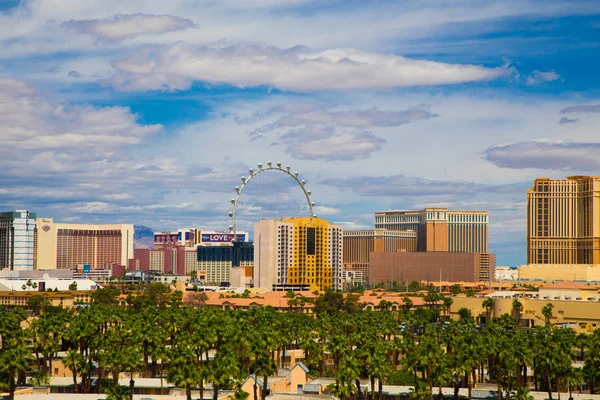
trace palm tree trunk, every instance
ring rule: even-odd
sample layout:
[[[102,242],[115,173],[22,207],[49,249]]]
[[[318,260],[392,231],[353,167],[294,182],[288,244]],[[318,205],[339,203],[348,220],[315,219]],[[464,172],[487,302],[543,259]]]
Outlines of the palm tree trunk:
[[[263,377],[263,385],[261,393],[261,400],[265,400],[266,398],[268,383],[268,376],[266,375],[264,376]]]
[[[219,387],[213,383],[213,400],[218,400],[218,397]]]
[[[358,379],[356,379],[355,382],[357,389],[357,391],[358,399],[362,400],[364,399],[360,384],[360,380]]]
[[[10,374],[9,391],[9,400],[14,400],[15,396],[15,394],[16,386],[14,377],[15,378],[14,374]]]
[[[186,384],[186,399],[188,400],[192,400],[191,389],[190,385],[188,384]],[[203,397],[199,398],[202,399],[202,398]]]
[[[552,386],[550,374],[548,371],[547,376],[548,382],[548,388],[549,400],[552,400]]]
[[[572,394],[572,389],[571,384],[568,385],[569,395],[569,400],[572,400],[573,399]]]
[[[375,377],[373,376],[370,377],[371,393],[371,400],[374,400],[375,398],[375,388],[374,390],[375,384]]]
[[[258,400],[257,391],[257,378],[255,374],[253,389],[253,393],[254,395],[253,400]]]
[[[497,398],[498,400],[502,400],[502,390],[500,382],[498,382],[497,385]]]
[[[129,400],[133,400],[134,388],[135,383],[133,379],[133,372],[132,370],[130,375],[129,390]]]
[[[78,392],[78,387],[76,379],[77,375],[77,371],[76,370],[72,370],[73,376],[73,393]]]
[[[99,364],[98,371],[97,390],[97,394],[98,394],[102,393],[102,385],[103,373],[103,369]]]
[[[383,383],[381,377],[379,377],[378,386],[378,400],[382,400],[382,389]]]
[[[468,396],[468,400],[471,400],[472,398],[472,394],[473,382],[469,378],[469,374],[466,375],[467,380]]]
[[[200,397],[199,395],[200,400],[203,400],[204,398],[204,382],[202,378],[200,381],[199,390],[199,391]]]
[[[536,366],[535,357],[533,362],[534,376],[534,387],[535,391],[538,391],[538,369],[537,371]]]

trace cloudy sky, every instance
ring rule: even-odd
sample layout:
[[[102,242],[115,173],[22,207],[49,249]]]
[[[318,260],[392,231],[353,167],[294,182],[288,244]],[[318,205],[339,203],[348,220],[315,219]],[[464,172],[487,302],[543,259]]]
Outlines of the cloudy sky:
[[[537,175],[558,178],[578,174],[600,174],[600,1],[562,0],[435,0],[166,0],[0,0],[0,208],[6,210],[26,208],[63,222],[128,222],[165,230],[182,226],[226,229],[232,189],[248,169],[268,160],[289,164],[307,180],[320,215],[350,228],[367,228],[373,225],[373,212],[391,209],[413,209],[428,206],[489,210],[491,250],[497,253],[499,264],[515,266],[525,261],[525,192]],[[284,184],[281,192],[297,190]]]

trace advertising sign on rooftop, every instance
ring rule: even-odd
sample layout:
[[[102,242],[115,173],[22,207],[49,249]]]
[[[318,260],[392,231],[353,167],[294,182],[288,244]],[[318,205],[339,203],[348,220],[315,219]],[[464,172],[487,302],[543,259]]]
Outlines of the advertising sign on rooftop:
[[[202,233],[201,238],[202,243],[225,243],[233,241],[234,236],[233,234],[225,233]],[[246,234],[236,234],[236,241],[242,242],[246,241]]]

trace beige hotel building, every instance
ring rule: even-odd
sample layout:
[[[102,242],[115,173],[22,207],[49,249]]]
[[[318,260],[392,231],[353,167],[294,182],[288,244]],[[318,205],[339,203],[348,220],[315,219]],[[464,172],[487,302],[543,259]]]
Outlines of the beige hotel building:
[[[344,264],[347,271],[360,271],[362,276],[368,276],[370,283],[401,281],[439,280],[442,276],[445,280],[462,281],[487,281],[492,278],[495,264],[495,256],[489,253],[488,244],[489,215],[487,211],[467,210],[452,210],[432,207],[413,211],[388,211],[375,213],[375,230],[367,231],[344,231]]]
[[[123,265],[128,265],[128,259],[133,258],[134,236],[134,226],[130,224],[97,225],[56,223],[50,218],[37,218],[34,240],[34,269],[71,269],[80,264],[89,264],[92,269],[104,269],[114,264]]]
[[[365,283],[368,279],[370,271],[369,267],[370,263],[370,254],[374,252],[413,252],[417,250],[417,233],[413,231],[391,231],[384,229],[375,229],[373,230],[348,230],[343,232],[343,253],[344,271],[358,272],[360,277],[359,283]]]
[[[537,178],[527,194],[527,266],[521,267],[521,278],[533,280],[565,280],[600,280],[600,176],[571,176],[564,179]]]

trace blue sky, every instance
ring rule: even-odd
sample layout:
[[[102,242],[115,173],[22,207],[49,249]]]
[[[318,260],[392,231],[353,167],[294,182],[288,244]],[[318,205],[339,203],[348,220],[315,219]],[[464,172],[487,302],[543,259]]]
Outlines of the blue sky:
[[[375,211],[443,206],[455,209],[483,209],[491,211],[490,243],[500,265],[517,266],[525,261],[525,190],[538,175],[556,178],[579,174],[600,174],[600,77],[600,1],[387,1],[237,0],[173,1],[0,0],[0,209],[27,208],[64,222],[127,222],[165,229],[187,226],[226,229],[232,189],[251,166],[276,159],[300,171],[309,182],[319,215],[351,229],[371,227]],[[245,223],[279,209],[268,203],[253,205]],[[292,201],[294,188],[282,184],[281,188]]]

